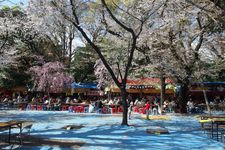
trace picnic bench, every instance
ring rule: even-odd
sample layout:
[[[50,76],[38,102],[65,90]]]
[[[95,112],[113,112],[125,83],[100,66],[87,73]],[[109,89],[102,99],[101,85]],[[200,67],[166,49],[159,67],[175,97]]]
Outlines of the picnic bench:
[[[220,138],[224,143],[225,124],[225,116],[201,116],[200,120],[201,126],[203,130],[208,132],[208,133],[212,139],[216,139],[218,142]]]
[[[16,121],[12,120],[14,121],[2,122],[0,122],[0,130],[8,130],[8,142],[10,145],[11,139],[11,129],[14,128],[19,128],[20,129],[19,134],[20,136],[22,133],[22,123],[25,121]]]

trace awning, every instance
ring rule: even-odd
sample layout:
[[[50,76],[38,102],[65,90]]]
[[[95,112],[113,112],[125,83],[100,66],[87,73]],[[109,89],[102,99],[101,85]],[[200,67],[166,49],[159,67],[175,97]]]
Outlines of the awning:
[[[127,89],[125,90],[129,93],[136,93],[151,94],[160,94],[160,89]],[[111,90],[110,91],[114,93],[120,93],[120,89],[118,88],[111,88]],[[174,90],[172,89],[166,89],[166,94],[174,94]]]
[[[104,94],[104,92],[102,91],[94,90],[90,90],[92,91],[88,91],[86,94],[86,95],[91,96],[103,96]]]
[[[128,93],[136,93],[153,94],[159,94],[160,92],[160,79],[158,78],[139,78],[141,79],[136,79],[132,80],[128,79],[127,82],[126,89]],[[166,85],[166,94],[173,94],[174,92],[175,87],[172,80],[167,78],[165,81]],[[120,89],[114,84],[115,85],[111,85],[109,89],[106,90],[109,91],[116,93],[119,93],[120,91]]]
[[[95,83],[77,83],[73,82],[71,85],[71,88],[76,89],[97,89],[97,84]]]

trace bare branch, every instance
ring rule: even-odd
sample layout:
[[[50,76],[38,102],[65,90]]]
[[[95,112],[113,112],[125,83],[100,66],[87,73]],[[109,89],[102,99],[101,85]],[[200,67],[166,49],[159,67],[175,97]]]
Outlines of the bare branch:
[[[80,25],[78,24],[80,24],[79,21],[78,17],[76,13],[76,8],[73,0],[70,0],[70,3],[72,7],[72,11],[74,18],[75,16],[76,24]]]
[[[112,12],[107,5],[105,1],[106,0],[101,0],[101,1],[103,5],[104,6],[111,17],[116,23],[124,29],[132,34],[132,36],[135,36],[134,30],[133,29],[128,27],[121,22],[114,16]]]
[[[199,40],[197,46],[195,48],[195,52],[199,51],[200,48],[202,44],[203,40],[203,32],[204,34],[203,29],[199,18],[200,17],[196,18],[199,26],[200,31],[201,29]]]
[[[204,7],[201,6],[197,4],[191,0],[186,0],[187,2],[193,5],[198,8],[207,12],[213,13],[213,11],[209,10]]]
[[[123,79],[122,73],[121,72],[119,63],[117,61],[116,65],[117,63],[117,68],[119,73],[120,79]]]

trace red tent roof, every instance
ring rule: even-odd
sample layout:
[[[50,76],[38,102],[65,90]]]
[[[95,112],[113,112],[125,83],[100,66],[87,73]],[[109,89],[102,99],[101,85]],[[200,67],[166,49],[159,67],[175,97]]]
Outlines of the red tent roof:
[[[133,79],[135,80],[129,79],[127,79],[127,84],[130,85],[147,85],[160,84],[160,79],[158,78],[140,78],[138,79]],[[165,81],[165,83],[175,83],[170,79],[168,77]]]

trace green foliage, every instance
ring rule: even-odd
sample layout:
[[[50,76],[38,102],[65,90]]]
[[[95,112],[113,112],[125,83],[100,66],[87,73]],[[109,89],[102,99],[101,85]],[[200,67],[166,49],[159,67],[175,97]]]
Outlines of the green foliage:
[[[30,78],[30,76],[25,73],[24,70],[18,70],[20,69],[13,67],[9,67],[11,68],[5,68],[0,70],[0,87],[2,87],[8,89],[18,86],[26,86],[26,85],[28,82]]]
[[[22,8],[19,6],[13,6],[11,9],[14,11],[22,11]]]
[[[17,6],[8,7],[10,6],[3,6],[0,8],[1,16],[2,17],[10,16],[13,17],[20,16],[24,16],[24,11],[21,7],[16,5]]]
[[[12,9],[8,6],[2,6],[2,10],[4,11],[8,11]]]
[[[72,61],[71,65],[71,69],[70,71],[74,78],[76,82],[92,82],[96,80],[94,73],[94,68],[95,62],[97,58],[97,55],[93,50],[90,45],[86,45],[86,47],[78,47],[75,52],[73,61]]]

